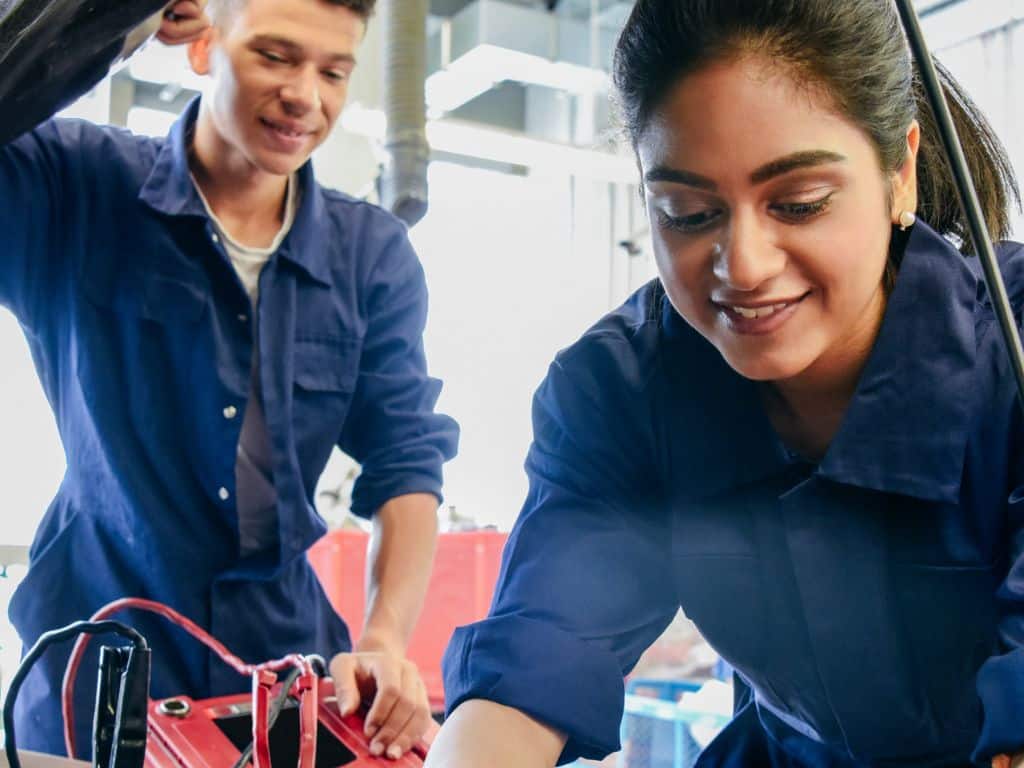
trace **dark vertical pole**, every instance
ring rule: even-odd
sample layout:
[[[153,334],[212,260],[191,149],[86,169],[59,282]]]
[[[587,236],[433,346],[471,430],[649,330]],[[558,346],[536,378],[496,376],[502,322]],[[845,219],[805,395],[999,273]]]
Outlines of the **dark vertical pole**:
[[[961,204],[967,217],[971,237],[983,268],[986,282],[1013,368],[1021,405],[1024,408],[1024,352],[1019,334],[977,194],[932,57],[927,47],[912,0],[895,0],[913,53],[918,62],[921,75],[955,178]]]

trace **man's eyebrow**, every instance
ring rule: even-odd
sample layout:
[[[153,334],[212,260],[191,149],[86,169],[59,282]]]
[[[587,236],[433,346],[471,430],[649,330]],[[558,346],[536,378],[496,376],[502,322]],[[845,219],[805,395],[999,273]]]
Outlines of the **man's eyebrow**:
[[[251,42],[252,46],[266,45],[275,46],[280,48],[292,55],[299,56],[305,54],[305,49],[301,45],[290,39],[278,36],[265,34],[254,37]],[[340,62],[354,64],[356,63],[356,59],[352,54],[338,52],[328,56],[328,59],[333,62]]]
[[[846,157],[838,153],[826,150],[809,150],[795,153],[772,161],[755,170],[750,176],[751,182],[756,185],[761,184],[769,180],[796,170],[834,163],[846,161]]]
[[[303,51],[302,46],[290,39],[273,35],[263,34],[252,38],[251,45],[271,45],[279,47],[288,51],[297,53]]]

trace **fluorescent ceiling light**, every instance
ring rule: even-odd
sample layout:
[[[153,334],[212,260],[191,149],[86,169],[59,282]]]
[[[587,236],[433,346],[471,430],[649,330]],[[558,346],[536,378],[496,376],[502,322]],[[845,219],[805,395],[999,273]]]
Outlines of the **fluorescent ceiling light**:
[[[446,68],[431,75],[426,82],[426,101],[431,110],[451,111],[504,81],[512,81],[530,85],[538,85],[582,95],[604,92],[608,87],[608,75],[602,71],[561,61],[553,61],[539,56],[489,44],[481,44],[449,64]]]

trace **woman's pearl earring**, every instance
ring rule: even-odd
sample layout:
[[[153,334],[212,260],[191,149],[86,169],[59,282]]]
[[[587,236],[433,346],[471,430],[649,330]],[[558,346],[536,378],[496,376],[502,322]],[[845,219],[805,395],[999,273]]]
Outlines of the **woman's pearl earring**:
[[[911,227],[916,223],[917,218],[915,213],[910,211],[903,211],[899,217],[899,225],[902,231],[905,231]]]

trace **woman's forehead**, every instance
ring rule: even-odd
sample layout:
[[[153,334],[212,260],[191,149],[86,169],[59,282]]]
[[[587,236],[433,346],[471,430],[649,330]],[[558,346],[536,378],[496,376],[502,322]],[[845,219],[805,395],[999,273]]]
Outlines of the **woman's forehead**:
[[[638,138],[637,151],[644,171],[656,166],[683,162],[688,169],[700,173],[717,167],[748,174],[763,164],[792,153],[823,150],[847,156],[871,156],[871,144],[857,126],[836,109],[826,91],[792,75],[785,68],[751,57],[714,63],[683,77],[671,87]]]

